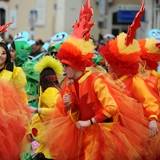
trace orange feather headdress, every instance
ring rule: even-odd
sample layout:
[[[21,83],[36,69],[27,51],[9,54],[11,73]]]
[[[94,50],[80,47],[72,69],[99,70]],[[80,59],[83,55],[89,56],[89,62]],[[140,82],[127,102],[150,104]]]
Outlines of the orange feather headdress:
[[[144,3],[144,1],[143,0],[139,11],[136,15],[132,23],[128,28],[127,34],[123,33],[119,34],[116,38],[116,39],[110,41],[104,46],[99,47],[98,52],[107,60],[109,64],[119,71],[123,74],[130,74],[134,75],[138,73],[139,64],[140,58],[140,47],[138,41],[137,42],[134,38],[136,31],[141,25],[140,20],[145,10]]]
[[[141,59],[145,61],[148,67],[152,70],[157,70],[158,64],[158,63],[160,60],[160,43],[155,40],[157,39],[151,38],[147,38],[145,39],[141,39],[137,41],[139,42],[141,49]]]
[[[85,70],[85,68],[91,66],[93,63],[92,59],[95,47],[92,40],[90,38],[90,34],[89,32],[91,28],[94,24],[93,22],[90,22],[90,20],[93,14],[93,11],[91,7],[90,6],[90,1],[88,0],[86,0],[86,4],[83,6],[82,6],[79,17],[79,21],[76,21],[74,25],[73,26],[73,30],[74,28],[73,34],[68,37],[67,38],[62,44],[58,52],[57,57],[62,63],[67,64],[76,70]]]

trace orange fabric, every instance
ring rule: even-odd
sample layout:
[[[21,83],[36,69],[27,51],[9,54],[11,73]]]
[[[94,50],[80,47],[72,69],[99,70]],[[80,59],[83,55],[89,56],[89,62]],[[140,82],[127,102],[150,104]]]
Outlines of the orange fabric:
[[[153,90],[156,94],[157,95],[160,97],[160,74],[154,70],[152,70],[149,77],[146,79],[145,80],[147,83]]]
[[[148,118],[152,115],[155,115],[157,120],[159,114],[159,105],[158,98],[155,94],[155,97],[154,94],[151,94],[152,92],[146,84],[144,80],[142,78],[135,76],[136,77],[128,76],[123,82],[125,83],[126,87],[131,93],[133,98],[134,98],[139,101],[139,102],[143,104],[144,109],[144,113]]]
[[[114,117],[118,113],[117,110],[117,106],[113,98],[110,94],[107,87],[103,81],[97,78],[95,75],[91,74],[85,79],[80,83],[79,81],[79,96],[78,98],[75,89],[74,84],[69,85],[69,87],[70,91],[69,91],[73,101],[73,104],[79,109],[81,113],[80,118],[82,120],[87,120],[95,116],[95,115],[103,112],[103,113],[107,112],[109,116],[110,114],[109,119],[112,115]],[[85,75],[79,80],[80,81],[82,80]],[[86,75],[88,73],[87,71]],[[107,115],[106,118],[108,117]]]
[[[112,84],[107,82],[103,79],[105,84],[110,88],[112,88],[110,93],[116,100],[118,107],[119,113],[118,122],[102,123],[94,124],[79,131],[74,124],[80,119],[87,120],[95,114],[99,115],[103,111],[109,111],[107,106],[103,107],[94,105],[95,100],[93,95],[88,96],[88,94],[95,94],[91,86],[97,82],[102,82],[97,79],[88,74],[88,77],[82,77],[79,81],[80,89],[79,94],[80,100],[76,95],[74,90],[73,84],[69,85],[67,89],[68,94],[68,90],[72,98],[72,103],[71,107],[74,107],[68,113],[67,115],[57,112],[53,115],[52,119],[46,129],[45,135],[49,138],[48,144],[50,147],[51,154],[58,160],[73,160],[77,159],[82,160],[91,160],[89,159],[98,160],[96,159],[105,160],[107,159],[112,160],[122,160],[122,159],[126,160],[133,159],[131,160],[144,159],[153,159],[153,149],[149,146],[150,139],[148,135],[148,119],[145,118],[143,114],[143,109],[142,105],[135,100],[122,93],[122,91]],[[107,93],[101,92],[105,95],[100,95],[97,97],[101,98],[101,101],[104,106],[103,98]],[[90,76],[92,77],[94,83],[91,83]],[[94,86],[104,86],[98,83]],[[64,104],[59,102],[59,105],[63,106]],[[80,104],[83,108],[78,107]],[[86,87],[89,83],[88,89]],[[154,148],[155,146],[153,143],[152,145]],[[88,84],[86,83],[88,78]],[[113,114],[114,116],[113,112],[108,112]],[[113,111],[111,106],[111,110]]]
[[[158,90],[158,78],[154,75],[151,73],[149,77],[146,79],[145,80],[148,84],[153,90],[157,95],[159,95]]]
[[[152,69],[156,70],[158,66],[158,63],[156,63],[160,61],[160,56],[159,51],[160,51],[158,47],[156,46],[156,42],[157,43],[155,39],[150,39],[146,38],[148,39],[142,39],[138,40],[139,43],[141,47],[141,59],[146,61],[148,66],[149,66],[152,71]],[[147,44],[147,40],[149,44],[150,42],[150,46],[145,45]],[[155,51],[156,47],[157,49],[157,54]],[[154,48],[154,52],[153,50]]]
[[[1,143],[0,152],[0,158],[4,160],[15,160],[19,159],[21,151],[22,152],[24,152],[28,143],[27,133],[28,125],[29,127],[31,113],[23,98],[22,91],[18,89],[15,88],[11,83],[1,80],[0,81],[0,116],[0,145]]]
[[[123,159],[128,160],[133,159],[131,160],[144,159],[153,159],[153,152],[150,147],[148,143],[150,140],[148,134],[148,122],[143,115],[143,107],[132,98],[130,98],[115,87],[111,85],[114,93],[118,97],[119,117],[119,121],[115,123],[116,122],[106,123],[102,123],[94,124],[81,130],[77,129],[73,120],[77,121],[79,119],[79,115],[77,113],[73,118],[71,113],[66,116],[57,112],[53,113],[53,116],[50,124],[46,130],[47,131],[46,135],[49,139],[48,144],[50,147],[51,152],[55,158],[55,159],[59,160],[63,159],[68,160],[73,160],[77,159],[82,160],[88,160],[92,159],[95,160],[99,159],[104,160],[108,159],[111,160],[117,159],[119,160]],[[85,108],[79,113],[86,112]],[[82,106],[86,107],[83,102]],[[87,104],[90,100],[88,98]],[[75,96],[71,98],[76,98]],[[81,97],[84,98],[84,96]],[[152,146],[155,147],[155,145]]]

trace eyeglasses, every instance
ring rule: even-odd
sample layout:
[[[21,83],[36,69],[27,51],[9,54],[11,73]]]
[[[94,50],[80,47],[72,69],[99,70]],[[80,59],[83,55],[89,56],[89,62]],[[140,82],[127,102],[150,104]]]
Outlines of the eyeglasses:
[[[67,64],[63,64],[64,71],[65,70],[66,70],[68,66]]]

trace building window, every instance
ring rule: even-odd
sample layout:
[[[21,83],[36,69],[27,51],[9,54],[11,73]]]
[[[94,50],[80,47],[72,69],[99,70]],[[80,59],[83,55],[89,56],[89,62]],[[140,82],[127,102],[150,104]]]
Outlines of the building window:
[[[5,10],[1,8],[0,9],[0,25],[4,25],[5,23]],[[1,33],[1,37],[4,38],[4,33]]]

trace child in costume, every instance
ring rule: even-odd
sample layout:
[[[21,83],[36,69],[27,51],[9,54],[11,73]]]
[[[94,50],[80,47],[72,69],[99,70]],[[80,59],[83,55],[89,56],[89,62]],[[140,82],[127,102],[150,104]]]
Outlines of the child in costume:
[[[159,100],[155,94],[152,94],[151,88],[147,85],[143,79],[137,75],[139,72],[139,66],[141,61],[140,56],[141,51],[140,48],[138,41],[134,40],[135,30],[140,27],[140,20],[143,14],[145,8],[144,7],[144,2],[143,0],[140,10],[137,14],[132,24],[129,28],[127,34],[123,33],[117,36],[116,40],[112,40],[105,45],[106,46],[101,46],[98,51],[108,62],[110,66],[109,68],[109,72],[112,73],[116,73],[117,77],[121,81],[125,84],[125,88],[130,92],[131,97],[135,98],[138,102],[142,103],[144,112],[144,116],[147,121],[148,121],[148,125],[150,137],[153,137],[153,140],[148,141],[148,145],[149,145],[152,152],[153,153],[148,153],[150,159],[158,159],[160,155],[160,152],[158,151],[159,145],[159,131],[158,133],[159,127],[158,119],[159,115]]]
[[[13,42],[12,40],[11,47],[11,52],[12,62],[13,60],[16,66],[22,67],[22,66],[28,59],[29,54],[31,53],[31,49],[29,45],[26,41],[20,41],[20,40],[18,41],[14,40]]]
[[[31,52],[31,50],[30,46],[26,41],[18,40],[14,40],[11,44],[11,52],[10,52],[12,57],[12,61],[14,61],[15,65],[21,67],[25,73],[26,74],[27,82],[26,87],[25,85],[25,90],[28,96],[28,102],[30,106],[35,106],[37,109],[38,105],[38,99],[37,101],[38,90],[38,80],[39,74],[35,73],[34,70],[34,66],[37,61],[29,60],[28,57]],[[36,59],[35,57],[34,59]]]
[[[27,81],[24,89],[27,94],[26,101],[28,105],[36,106],[38,102],[38,101],[35,100],[38,93],[38,74],[34,74],[33,70],[32,68],[34,67],[32,63],[28,60],[29,55],[31,52],[31,48],[29,44],[28,45],[29,34],[25,31],[23,31],[15,35],[13,40],[11,43],[10,53],[12,58],[12,60],[15,65],[16,66],[22,69],[25,75]],[[27,159],[31,158],[30,149],[29,143],[28,145],[28,149],[27,153],[22,153],[22,158],[23,160],[27,160]],[[27,62],[29,61],[30,63],[28,64]],[[24,79],[20,80],[23,81],[23,80]]]
[[[0,67],[1,68],[0,75],[0,104],[1,102],[0,112],[1,116],[0,121],[0,135],[1,143],[0,154],[0,158],[4,160],[16,160],[20,159],[20,153],[24,151],[25,150],[25,146],[28,142],[26,134],[27,132],[27,128],[29,124],[29,120],[31,115],[31,110],[28,109],[24,96],[26,95],[23,89],[26,83],[25,75],[20,67],[15,67],[11,61],[11,58],[10,53],[7,46],[4,42],[0,42],[0,60],[1,58]],[[0,31],[6,30],[7,29],[2,27],[4,26],[0,26]],[[20,80],[25,79],[22,81]]]
[[[46,129],[45,127],[47,124],[47,122],[51,117],[53,111],[56,106],[56,104],[60,95],[60,88],[58,80],[58,76],[60,78],[62,76],[63,72],[61,63],[57,60],[55,59],[51,56],[44,56],[35,66],[35,70],[39,72],[40,74],[40,78],[39,82],[40,88],[40,93],[39,102],[38,113],[36,114],[32,117],[31,130],[33,137],[36,141],[40,143],[36,151],[36,153],[39,153],[39,157],[42,153],[46,160],[47,159],[53,159],[52,155],[50,154],[50,150],[46,147],[47,139],[48,138],[43,136],[43,131],[44,133]]]

